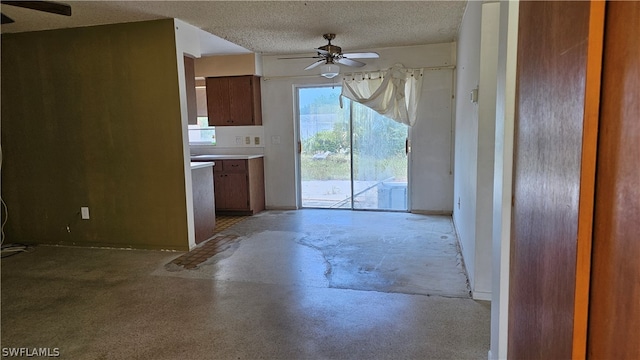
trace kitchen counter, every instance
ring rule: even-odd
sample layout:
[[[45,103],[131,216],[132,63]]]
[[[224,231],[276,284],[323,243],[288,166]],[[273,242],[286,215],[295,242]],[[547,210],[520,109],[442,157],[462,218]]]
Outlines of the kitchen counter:
[[[246,160],[265,157],[261,154],[257,155],[214,155],[206,154],[204,155],[191,155],[191,161],[194,162],[211,161],[218,160]]]
[[[215,162],[207,161],[203,161],[205,160],[201,161],[192,161],[190,162],[191,170],[199,169],[202,168],[211,167],[215,165]]]

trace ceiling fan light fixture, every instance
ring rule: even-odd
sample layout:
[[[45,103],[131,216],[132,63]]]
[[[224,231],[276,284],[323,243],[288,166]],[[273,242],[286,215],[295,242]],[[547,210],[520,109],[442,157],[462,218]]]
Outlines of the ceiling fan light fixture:
[[[338,65],[331,63],[323,65],[320,67],[321,71],[321,76],[322,76],[329,79],[333,78],[339,75],[339,72],[340,68]]]
[[[315,49],[317,53],[313,56],[302,57],[304,58],[320,59],[304,68],[304,70],[308,70],[320,67],[320,75],[326,78],[331,79],[339,75],[340,71],[340,67],[336,63],[344,66],[355,67],[362,67],[366,65],[365,63],[353,59],[375,59],[379,58],[379,54],[374,52],[350,53],[342,53],[342,49],[338,46],[331,44],[331,40],[335,39],[335,34],[324,34],[324,38],[328,41],[328,44]],[[281,59],[297,59],[301,57],[286,57]]]

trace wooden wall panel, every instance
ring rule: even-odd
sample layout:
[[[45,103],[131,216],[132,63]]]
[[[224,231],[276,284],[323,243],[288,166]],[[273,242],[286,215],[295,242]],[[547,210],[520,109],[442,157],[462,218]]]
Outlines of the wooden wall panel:
[[[589,8],[589,2],[535,2],[520,2],[517,79],[512,228],[509,314],[508,357],[515,359],[564,359],[572,357],[572,348],[576,253],[580,183],[580,172],[584,110]]]
[[[215,233],[215,206],[214,183],[213,167],[209,167],[192,170],[192,181],[193,197],[194,217],[195,239],[196,245],[212,237]]]
[[[593,228],[597,144],[601,82],[605,14],[605,1],[590,1],[589,36],[587,43],[587,69],[585,87],[584,123],[583,128],[579,210],[576,264],[576,277],[574,307],[573,359],[582,359],[586,358],[587,343],[589,291],[590,282]]]
[[[196,94],[195,66],[195,60],[191,57],[184,55],[185,80],[187,97],[188,124],[197,124],[197,120],[198,112]]]
[[[2,197],[8,205],[10,215],[4,229],[8,240],[17,242],[187,250],[189,246],[185,190],[184,159],[174,23],[173,19],[159,20],[32,32],[2,34],[1,68],[2,170]],[[91,219],[80,220],[80,206],[89,206]]]
[[[640,2],[608,2],[606,12],[605,42],[603,66],[601,111],[600,121],[596,183],[595,220],[593,246],[592,277],[588,342],[588,354],[590,359],[640,359],[640,247],[640,168],[639,163],[640,153]]]

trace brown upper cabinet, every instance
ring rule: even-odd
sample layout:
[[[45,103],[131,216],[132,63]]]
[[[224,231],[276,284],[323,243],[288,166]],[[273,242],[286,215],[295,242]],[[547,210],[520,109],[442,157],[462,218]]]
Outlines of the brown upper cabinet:
[[[247,76],[215,77],[208,77],[206,80],[208,116],[210,126],[219,126],[262,125],[261,100],[261,93],[260,78],[257,76],[249,75]]]

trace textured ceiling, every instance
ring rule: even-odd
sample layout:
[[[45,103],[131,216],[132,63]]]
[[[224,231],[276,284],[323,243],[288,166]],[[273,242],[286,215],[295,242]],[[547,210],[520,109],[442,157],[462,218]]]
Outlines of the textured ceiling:
[[[344,52],[367,49],[439,43],[455,41],[467,1],[310,1],[65,1],[72,6],[73,14],[70,18],[2,5],[1,11],[16,21],[15,23],[2,25],[1,33],[20,32],[168,18],[177,18],[251,51],[267,55],[307,53],[327,43],[321,36],[325,33],[336,33],[334,44],[342,47]]]

